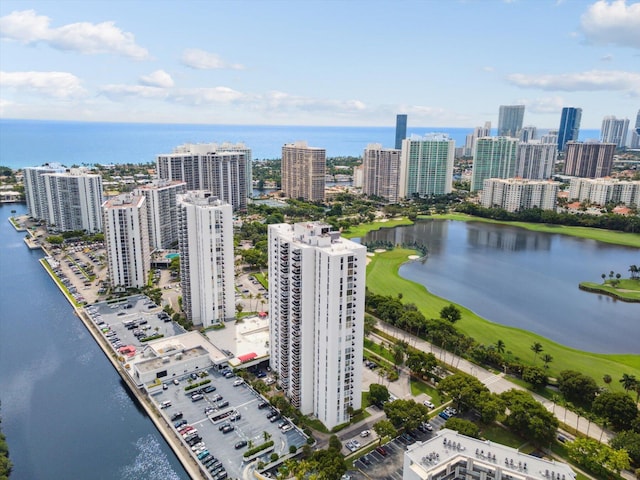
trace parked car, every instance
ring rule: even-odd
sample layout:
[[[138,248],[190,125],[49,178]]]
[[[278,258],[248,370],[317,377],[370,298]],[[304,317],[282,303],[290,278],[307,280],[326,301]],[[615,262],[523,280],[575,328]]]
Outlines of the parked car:
[[[235,449],[240,449],[246,446],[247,446],[247,441],[243,440],[241,440],[235,444]]]
[[[382,446],[380,446],[375,449],[379,454],[383,456],[383,457],[388,455],[388,453],[384,447]]]
[[[360,436],[364,438],[364,437],[368,437],[370,434],[371,433],[370,430],[365,430],[360,433]]]
[[[426,406],[431,409],[435,408],[435,406],[431,401],[427,400],[426,400],[422,403]]]

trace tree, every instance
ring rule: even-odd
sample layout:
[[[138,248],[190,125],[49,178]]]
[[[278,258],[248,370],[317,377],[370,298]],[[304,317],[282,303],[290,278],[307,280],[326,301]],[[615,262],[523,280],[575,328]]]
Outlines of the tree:
[[[524,368],[522,376],[523,380],[531,384],[534,389],[543,387],[547,384],[548,380],[545,370],[543,368],[536,366],[529,366]]]
[[[568,401],[584,405],[590,405],[593,401],[598,390],[598,386],[593,378],[580,372],[569,370],[565,370],[560,372],[558,379],[558,387],[560,391]]]
[[[603,377],[603,382],[607,385],[608,385],[612,382],[612,378],[609,374],[605,374]]]
[[[535,343],[531,345],[530,349],[534,352],[534,363],[535,363],[537,356],[543,351],[543,347],[542,346],[539,342],[535,342]]]
[[[629,456],[626,450],[616,450],[593,439],[587,438],[578,438],[566,445],[569,457],[581,465],[587,468],[602,477],[608,477],[606,470],[609,470],[618,473],[622,470],[630,467],[630,461]]]
[[[389,392],[386,386],[374,383],[370,385],[368,394],[369,402],[374,405],[381,406],[389,400],[390,396]]]
[[[376,319],[372,316],[368,314],[365,314],[364,319],[364,336],[366,337],[372,332],[373,332],[376,326]]]
[[[500,397],[499,395],[488,391],[482,391],[475,400],[474,409],[479,412],[482,422],[486,424],[492,424],[500,416],[504,415],[506,406],[504,401]]]
[[[381,420],[377,422],[371,427],[375,431],[379,438],[379,443],[381,443],[384,437],[392,437],[396,435],[396,430],[392,423],[388,420]]]
[[[529,439],[537,446],[549,445],[555,439],[556,433],[559,423],[556,417],[541,404],[533,399],[529,393],[519,390],[512,389],[500,394],[501,399],[505,401],[509,413],[504,422],[509,427],[522,436]]]
[[[455,403],[458,409],[468,408],[475,404],[477,397],[483,392],[488,392],[488,388],[476,378],[465,373],[456,373],[445,378],[438,383],[438,390],[445,393],[450,396]]]
[[[445,422],[444,427],[449,429],[454,430],[461,434],[474,438],[480,438],[480,430],[478,426],[474,423],[468,420],[452,417]]]
[[[603,278],[603,283],[605,283],[606,278],[606,274],[604,273],[602,274],[601,275],[602,280]]]
[[[501,354],[504,354],[505,350],[505,344],[503,341],[499,339],[496,343],[495,345],[496,347],[496,351]]]
[[[541,359],[544,363],[544,368],[547,369],[550,367],[547,365],[553,361],[553,356],[551,356],[551,355],[547,353],[541,356]]]
[[[393,350],[392,350],[394,362],[397,368],[402,366],[404,362],[405,358],[405,354],[409,345],[405,342],[399,339],[393,346]]]
[[[622,385],[625,391],[630,392],[628,391],[634,390],[638,382],[638,381],[634,375],[630,375],[626,373],[624,373],[622,377],[619,381]]]
[[[423,422],[428,420],[429,416],[429,409],[421,403],[417,403],[413,400],[406,400],[401,399],[391,402],[387,402],[384,406],[384,412],[396,429],[404,428],[406,430],[411,430],[415,429]]]
[[[336,434],[330,436],[328,444],[328,448],[334,450],[339,453],[342,448],[342,444]]]
[[[443,307],[440,313],[440,318],[449,322],[454,323],[461,319],[461,313],[459,309],[453,304],[449,304],[448,306]]]
[[[640,465],[640,433],[632,431],[623,431],[616,435],[610,442],[611,447],[615,449],[624,449],[628,452],[630,457],[634,464]]]
[[[614,392],[604,391],[593,402],[593,411],[595,414],[605,418],[617,429],[622,430],[629,429],[632,422],[638,415],[638,409],[636,404],[632,398],[627,394],[622,392]]]
[[[437,365],[437,359],[433,353],[427,353],[420,351],[413,351],[407,355],[406,366],[411,370],[412,374],[418,377],[428,376]]]

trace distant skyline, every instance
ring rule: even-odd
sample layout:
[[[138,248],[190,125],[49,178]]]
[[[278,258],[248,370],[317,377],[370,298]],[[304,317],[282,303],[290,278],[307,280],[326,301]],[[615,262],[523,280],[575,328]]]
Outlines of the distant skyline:
[[[51,1],[5,0],[0,3],[0,117],[22,119],[251,125],[394,126],[397,114],[408,114],[408,127],[476,127],[488,121],[497,126],[499,105],[525,104],[524,125],[558,129],[562,107],[582,107],[581,129],[599,129],[605,115],[634,120],[640,104],[640,2],[628,0],[443,0],[421,1],[354,0],[182,1]]]

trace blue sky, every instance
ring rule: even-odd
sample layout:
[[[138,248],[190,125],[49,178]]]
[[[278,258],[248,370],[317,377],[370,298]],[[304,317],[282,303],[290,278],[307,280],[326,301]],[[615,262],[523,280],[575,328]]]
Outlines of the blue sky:
[[[410,126],[473,127],[489,120],[497,127],[498,105],[525,103],[525,124],[557,129],[562,106],[583,107],[582,128],[599,128],[605,114],[634,119],[640,106],[640,3],[629,0],[476,0],[227,1],[162,0],[4,1],[0,2],[0,117],[7,118],[219,124],[374,126],[394,125],[396,113],[408,113]]]

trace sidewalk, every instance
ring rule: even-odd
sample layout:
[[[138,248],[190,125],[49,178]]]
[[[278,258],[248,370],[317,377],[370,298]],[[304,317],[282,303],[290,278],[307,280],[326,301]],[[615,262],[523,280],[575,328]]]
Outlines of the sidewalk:
[[[551,401],[545,398],[509,381],[503,373],[496,374],[415,336],[383,322],[377,321],[376,328],[388,335],[406,342],[411,346],[419,350],[433,353],[437,359],[444,363],[479,379],[492,393],[500,393],[513,389],[523,390],[529,392],[535,400],[544,405],[547,410],[553,413],[560,422],[574,428],[585,436],[608,443],[614,437],[610,431],[601,429],[598,425]],[[399,391],[404,391],[405,387],[401,385]],[[396,395],[400,398],[404,398],[404,395]]]

